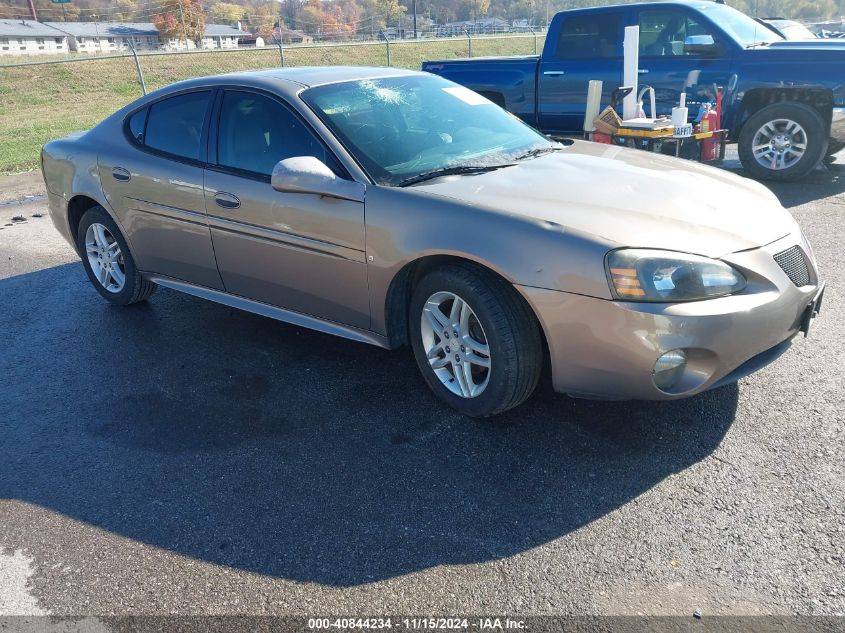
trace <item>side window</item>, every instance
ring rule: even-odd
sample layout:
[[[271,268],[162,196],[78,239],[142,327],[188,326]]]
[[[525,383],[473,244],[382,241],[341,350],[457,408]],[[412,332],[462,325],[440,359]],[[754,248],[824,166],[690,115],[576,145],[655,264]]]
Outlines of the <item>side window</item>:
[[[134,140],[140,143],[143,143],[144,127],[145,127],[147,112],[147,107],[133,114],[129,119],[128,124],[130,133]]]
[[[197,160],[202,160],[201,144],[202,134],[206,113],[209,103],[210,91],[188,93],[165,99],[150,106],[144,140],[144,144],[148,147],[181,157]]]
[[[298,118],[284,106],[269,97],[249,92],[226,91],[221,106],[218,139],[218,165],[269,176],[278,161],[295,156],[313,156],[328,163],[325,149]]]
[[[615,58],[619,56],[620,46],[620,36],[621,13],[604,13],[600,14],[577,15],[567,18],[563,23],[555,54],[557,59],[574,59]]]
[[[642,11],[639,18],[640,36],[639,52],[641,56],[651,57],[656,56],[682,56],[686,54],[684,50],[684,43],[687,37],[695,35],[713,35],[699,23],[682,11],[672,10],[662,10],[658,11]]]

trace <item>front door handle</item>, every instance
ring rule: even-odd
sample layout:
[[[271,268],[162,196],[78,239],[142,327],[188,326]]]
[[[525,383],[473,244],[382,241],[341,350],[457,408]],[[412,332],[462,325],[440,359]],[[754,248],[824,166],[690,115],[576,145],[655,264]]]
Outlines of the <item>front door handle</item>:
[[[649,70],[647,69],[639,69],[638,72],[640,74],[648,74],[649,72]]]
[[[236,209],[240,207],[240,200],[235,195],[225,192],[220,191],[215,193],[215,201],[218,206],[227,209]]]
[[[131,176],[130,172],[126,169],[121,167],[114,167],[112,171],[113,178],[121,182],[126,182],[130,180]]]
[[[544,71],[543,74],[547,76],[561,76],[565,74],[565,71],[559,70],[547,70],[549,71]]]

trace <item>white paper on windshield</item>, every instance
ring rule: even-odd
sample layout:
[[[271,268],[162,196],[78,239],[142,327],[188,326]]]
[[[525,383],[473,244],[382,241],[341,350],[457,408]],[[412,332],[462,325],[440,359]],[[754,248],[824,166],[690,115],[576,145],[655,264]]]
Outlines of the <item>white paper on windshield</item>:
[[[442,88],[442,90],[468,104],[472,106],[485,105],[489,105],[493,104],[489,100],[475,92],[462,86],[455,86]]]

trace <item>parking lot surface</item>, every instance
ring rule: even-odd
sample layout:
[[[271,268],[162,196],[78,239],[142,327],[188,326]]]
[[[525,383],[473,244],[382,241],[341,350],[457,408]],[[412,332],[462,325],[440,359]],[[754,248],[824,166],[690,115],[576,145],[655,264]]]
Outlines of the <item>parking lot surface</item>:
[[[609,403],[576,400],[552,393],[547,381],[526,405],[493,420],[467,420],[440,405],[425,387],[408,350],[391,352],[302,329],[159,288],[148,303],[124,309],[108,305],[94,292],[76,255],[51,226],[38,174],[2,178],[0,196],[0,614],[106,615],[111,614],[629,614],[845,614],[845,443],[843,322],[845,318],[845,166],[836,165],[801,182],[771,186],[809,236],[828,286],[822,318],[779,362],[736,384],[685,401]]]

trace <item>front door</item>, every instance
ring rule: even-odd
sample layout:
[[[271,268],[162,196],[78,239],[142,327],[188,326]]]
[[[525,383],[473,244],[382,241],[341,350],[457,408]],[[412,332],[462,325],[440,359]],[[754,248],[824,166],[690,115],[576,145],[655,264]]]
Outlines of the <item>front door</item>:
[[[370,319],[365,252],[363,203],[308,194],[282,193],[271,188],[269,177],[278,160],[296,156],[315,156],[333,168],[339,176],[348,177],[318,138],[292,110],[275,97],[259,92],[230,89],[223,92],[214,117],[218,124],[205,175],[205,198],[217,264],[227,292],[261,302],[354,327],[368,328]]]
[[[609,105],[611,93],[621,85],[623,77],[622,42],[623,12],[618,12],[575,14],[565,17],[560,29],[560,35],[552,56],[544,56],[539,66],[539,78],[538,123],[541,131],[548,133],[583,131],[584,118],[589,80],[603,80],[602,106]]]
[[[728,43],[723,41],[719,33],[699,18],[681,7],[668,6],[664,8],[641,9],[636,13],[640,31],[640,42],[639,77],[640,89],[647,85],[655,88],[657,115],[670,115],[672,108],[678,106],[681,92],[685,92],[690,119],[694,119],[703,103],[709,102],[716,106],[716,88],[726,90],[730,84],[731,74],[731,56],[728,51]],[[685,41],[692,36],[711,36],[717,48],[712,54],[706,55],[685,52]]]

